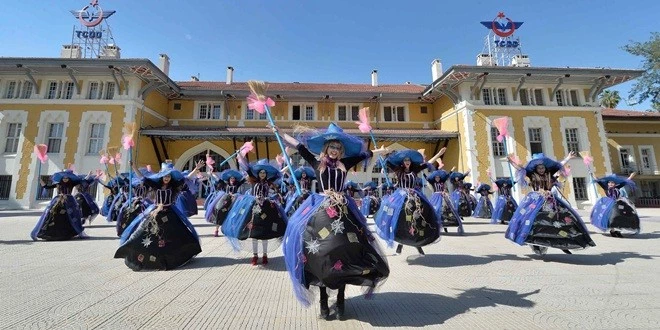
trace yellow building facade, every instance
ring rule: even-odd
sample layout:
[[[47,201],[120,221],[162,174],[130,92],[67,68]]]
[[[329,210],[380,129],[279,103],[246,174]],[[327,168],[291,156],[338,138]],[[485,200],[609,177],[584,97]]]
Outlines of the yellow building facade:
[[[660,159],[660,114],[653,112],[644,112],[609,109],[603,109],[602,114],[606,132],[607,143],[611,157],[612,171],[617,174],[626,176],[633,172],[638,173],[634,179],[638,187],[638,192],[636,196],[636,205],[644,207],[660,207],[660,170],[658,166]]]
[[[34,208],[46,202],[38,199],[38,162],[33,152],[34,144],[49,144],[49,161],[41,166],[41,175],[53,174],[73,162],[77,172],[84,173],[104,167],[99,162],[99,152],[120,145],[123,125],[133,122],[140,127],[132,157],[138,166],[152,165],[156,170],[164,159],[171,159],[178,169],[189,169],[195,161],[210,153],[218,165],[248,140],[255,140],[255,149],[249,159],[273,158],[281,152],[264,116],[248,109],[245,99],[249,92],[246,82],[233,82],[233,68],[228,68],[226,81],[216,82],[195,81],[175,82],[168,77],[169,59],[162,54],[158,66],[146,59],[46,59],[0,58],[0,133],[5,138],[0,147],[0,208]],[[309,83],[268,83],[268,94],[276,103],[271,112],[281,130],[291,132],[298,126],[322,128],[335,121],[346,130],[361,137],[373,148],[368,136],[357,131],[357,110],[369,106],[374,134],[378,144],[394,149],[424,149],[427,158],[445,146],[447,151],[443,158],[447,169],[456,166],[459,171],[472,170],[469,182],[489,182],[486,173],[489,169],[495,178],[510,176],[503,143],[496,142],[491,120],[504,116],[511,118],[506,152],[515,152],[523,162],[538,152],[560,159],[570,150],[590,152],[594,158],[595,175],[613,172],[612,147],[595,97],[602,89],[636,78],[641,72],[632,70],[467,66],[454,66],[443,72],[438,61],[434,61],[431,68],[433,83],[429,85],[404,84],[396,85],[379,85],[377,72],[372,72],[371,84]],[[589,206],[596,198],[581,160],[571,160],[572,174],[564,186],[564,195],[579,207]],[[359,165],[348,178],[359,182],[380,179],[379,168],[373,162]],[[117,171],[127,171],[129,154],[121,149],[122,157]],[[236,161],[228,161],[224,167],[236,168]],[[100,189],[96,198],[103,197]],[[114,175],[114,167],[108,169]]]

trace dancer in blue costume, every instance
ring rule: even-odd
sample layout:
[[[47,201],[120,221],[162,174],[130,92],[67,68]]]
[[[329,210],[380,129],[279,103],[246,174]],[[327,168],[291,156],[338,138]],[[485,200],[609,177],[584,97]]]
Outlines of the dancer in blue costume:
[[[473,216],[477,218],[481,218],[490,219],[492,218],[493,210],[493,206],[491,201],[489,195],[495,193],[491,191],[491,186],[487,184],[479,184],[475,192],[480,195],[480,197],[476,206]]]
[[[458,233],[462,235],[464,232],[462,219],[452,203],[446,186],[446,182],[455,168],[452,168],[449,173],[441,169],[434,171],[427,177],[427,181],[432,185],[434,193],[431,197],[430,202],[434,209],[438,218],[441,222],[445,232],[448,232],[447,227],[457,227]]]
[[[511,219],[506,232],[506,238],[520,245],[529,244],[537,255],[545,255],[548,247],[557,248],[570,255],[572,249],[581,249],[595,245],[582,219],[562,196],[555,186],[558,176],[569,159],[575,156],[572,151],[561,163],[546,157],[542,154],[535,154],[525,166],[516,163],[509,157],[509,162],[517,169],[516,180],[523,185],[529,184],[533,190],[525,196]]]
[[[108,213],[106,219],[107,222],[112,222],[117,221],[120,212],[122,207],[128,198],[129,185],[131,184],[129,181],[129,173],[121,173],[113,179],[116,189],[116,193],[110,205]]]
[[[135,219],[123,232],[120,241],[120,246],[115,254],[114,258],[124,258],[126,265],[135,271],[146,270],[167,270],[174,269],[185,264],[202,251],[197,233],[182,210],[175,206],[176,195],[180,192],[185,180],[183,174],[174,168],[172,163],[162,163],[160,172],[144,177],[144,185],[153,190],[155,197],[154,203]]]
[[[239,242],[251,238],[253,255],[251,261],[252,266],[256,266],[258,262],[258,241],[262,241],[262,265],[268,265],[268,244],[269,240],[281,238],[285,234],[287,220],[282,207],[277,200],[270,197],[270,189],[281,176],[280,171],[274,166],[269,163],[267,159],[262,159],[252,164],[248,164],[245,158],[239,153],[238,158],[241,169],[247,173],[248,183],[252,184],[251,195],[243,194],[237,195],[226,219],[222,226],[222,232],[229,240],[236,251],[241,249]]]
[[[511,191],[514,183],[510,178],[494,180],[491,177],[491,181],[497,186],[498,195],[491,219],[491,223],[494,224],[498,223],[503,224],[509,222],[518,207],[516,200],[512,197]]]
[[[622,238],[624,233],[629,234],[638,234],[640,231],[640,220],[635,207],[627,198],[627,193],[624,187],[629,187],[634,191],[637,187],[632,180],[636,173],[632,173],[628,178],[619,177],[614,175],[605,176],[594,180],[607,194],[598,200],[592,209],[590,217],[592,225],[603,231],[609,230],[612,236]]]
[[[382,190],[382,195],[381,199],[388,195],[392,194],[395,190],[395,189],[394,185],[386,183],[382,183],[380,186],[380,187]]]
[[[223,224],[226,219],[229,212],[239,191],[240,186],[245,183],[244,175],[240,172],[232,169],[228,169],[220,173],[218,180],[218,189],[214,195],[214,199],[209,204],[205,217],[207,222],[215,224],[214,237],[219,237],[219,229]]]
[[[362,196],[362,192],[358,184],[358,183],[355,182],[351,180],[348,180],[344,185],[344,191],[347,196],[354,198],[361,198]]]
[[[397,151],[387,157],[386,166],[396,175],[398,188],[395,192],[382,200],[380,209],[374,217],[378,235],[391,246],[395,240],[398,244],[395,254],[400,254],[404,244],[416,247],[420,255],[425,255],[422,247],[435,242],[439,240],[442,224],[431,204],[421,191],[416,189],[418,179],[418,175],[421,171],[434,168],[432,164],[442,155],[442,150],[426,163],[423,156],[419,151],[408,149]]]
[[[464,182],[463,185],[463,190],[467,196],[469,204],[473,213],[474,213],[478,203],[477,199],[473,193],[471,192],[474,190],[472,184],[468,182]]]
[[[83,238],[87,236],[83,232],[80,209],[75,199],[72,195],[73,188],[81,182],[81,179],[70,170],[55,173],[51,179],[53,183],[49,185],[41,179],[41,186],[45,189],[57,188],[57,194],[45,209],[31,233],[31,238],[34,240],[40,239],[49,240],[68,240],[75,237]]]
[[[464,173],[458,172],[452,172],[450,176],[449,180],[452,185],[453,190],[451,194],[452,204],[453,202],[455,208],[461,217],[468,217],[472,215],[473,209],[469,196],[470,195],[469,191],[466,191],[464,185],[464,179],[469,175],[470,171],[468,168],[468,171]]]
[[[119,187],[117,178],[113,178],[106,174],[109,180],[106,184],[102,182],[99,177],[97,183],[109,190],[109,192],[104,199],[103,204],[101,207],[100,212],[101,216],[106,217],[106,220],[110,212],[111,206],[115,198],[119,193]]]
[[[205,160],[199,160],[192,171],[187,170],[182,172],[186,180],[179,194],[178,195],[175,203],[179,209],[183,210],[188,217],[198,214],[198,208],[196,196],[199,189],[198,179],[196,176],[200,168],[205,166]]]
[[[371,215],[375,215],[380,207],[380,199],[373,195],[377,188],[376,182],[370,181],[363,185],[363,190],[362,188],[363,193],[362,202],[360,209],[362,214],[366,217]]]
[[[312,183],[316,178],[315,170],[308,166],[298,168],[293,172],[300,185],[302,192],[302,196],[297,196],[295,189],[295,185],[293,185],[293,180],[290,178],[288,183],[290,183],[286,197],[286,203],[285,212],[287,216],[291,216],[299,206],[306,199],[310,196],[312,187]]]
[[[133,175],[131,198],[126,200],[120,209],[116,225],[117,236],[121,237],[122,233],[130,224],[134,220],[148,208],[154,202],[148,198],[148,189],[144,184],[144,177],[154,174],[146,168],[134,169],[134,177]],[[132,161],[130,166],[133,167]]]
[[[90,224],[100,212],[99,208],[93,197],[90,195],[89,190],[90,186],[94,184],[97,180],[95,174],[94,176],[92,171],[87,175],[78,175],[80,182],[76,189],[77,193],[74,197],[76,201],[80,207],[81,211],[81,216],[82,224],[88,223]]]
[[[295,294],[300,302],[308,306],[311,300],[309,286],[318,286],[320,290],[320,314],[322,318],[328,318],[330,314],[326,287],[337,291],[336,316],[341,320],[344,315],[345,288],[347,284],[366,287],[370,293],[389,275],[389,268],[386,260],[352,197],[344,192],[344,184],[349,170],[375,153],[385,152],[384,148],[371,151],[363,151],[364,144],[362,140],[347,134],[338,126],[333,123],[323,132],[312,131],[300,136],[300,141],[284,133],[283,138],[288,145],[297,149],[302,157],[316,170],[322,193],[314,193],[304,201],[289,220],[283,247],[287,269],[292,280]],[[318,160],[314,154],[320,155]]]

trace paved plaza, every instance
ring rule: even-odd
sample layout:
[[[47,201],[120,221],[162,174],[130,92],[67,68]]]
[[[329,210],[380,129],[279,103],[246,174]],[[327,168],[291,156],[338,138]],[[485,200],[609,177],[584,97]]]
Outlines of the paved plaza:
[[[392,274],[371,301],[364,298],[360,289],[348,286],[345,321],[318,319],[318,302],[306,310],[295,300],[280,248],[272,251],[268,267],[250,265],[247,253],[235,254],[224,237],[213,237],[213,226],[205,223],[201,214],[191,218],[201,238],[203,252],[187,265],[173,271],[133,272],[119,259],[112,258],[118,245],[114,226],[99,218],[85,230],[90,239],[59,242],[31,241],[28,235],[41,212],[35,211],[0,211],[0,329],[273,329],[333,329],[392,327],[466,329],[539,329],[562,328],[593,329],[660,328],[660,209],[639,209],[643,233],[633,238],[620,239],[600,234],[590,225],[597,247],[567,255],[553,249],[543,259],[533,256],[530,248],[517,246],[504,239],[505,226],[488,224],[484,219],[466,218],[465,236],[458,236],[451,230],[439,243],[425,248],[427,256],[418,258],[415,248],[405,247],[401,256],[393,256],[393,249],[386,249]]]

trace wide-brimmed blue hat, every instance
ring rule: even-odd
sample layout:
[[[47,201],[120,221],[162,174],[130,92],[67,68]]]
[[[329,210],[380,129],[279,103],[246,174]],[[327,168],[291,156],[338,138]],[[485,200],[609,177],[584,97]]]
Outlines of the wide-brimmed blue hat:
[[[148,176],[155,173],[147,169],[147,167],[142,167],[137,170],[143,175],[141,176]]]
[[[256,177],[258,177],[258,173],[262,170],[265,170],[267,174],[267,179],[271,180],[269,179],[279,178],[281,175],[280,171],[274,166],[269,163],[267,159],[262,159],[250,165],[250,166],[252,170],[252,174]]]
[[[61,171],[54,174],[53,173],[52,179],[51,179],[53,183],[58,183],[62,182],[62,179],[66,177],[67,178],[68,178],[70,182],[74,183],[78,183],[81,182],[81,178],[80,178],[70,170],[64,170],[66,171]]]
[[[314,169],[308,166],[302,166],[304,167],[300,167],[294,171],[294,174],[297,180],[302,178],[302,173],[305,173],[307,177],[311,180],[316,179],[316,174]]]
[[[492,187],[490,185],[483,183],[485,184],[481,184],[477,187],[476,192],[485,191],[491,191]]]
[[[86,182],[89,184],[93,183],[96,179],[96,175],[90,175],[88,179],[88,175],[83,174],[79,174],[77,175],[81,182]]]
[[[559,162],[547,157],[542,153],[532,155],[532,159],[528,163],[525,168],[526,172],[530,173],[534,172],[536,167],[539,165],[545,165],[546,171],[550,173],[554,173],[561,170],[562,166]]]
[[[611,181],[615,183],[617,188],[620,188],[624,186],[632,184],[631,183],[631,181],[624,177],[622,177],[614,175],[609,175],[604,177],[596,179],[595,181],[599,186],[605,190],[608,190],[608,182],[610,182]]]
[[[463,184],[464,189],[466,189],[470,190],[472,187],[472,183],[467,182]]]
[[[159,181],[165,176],[170,175],[173,181],[180,181],[184,179],[184,175],[179,171],[174,168],[173,164],[169,163],[161,163],[161,170],[158,172],[145,177],[147,179],[153,181]]]
[[[441,182],[445,182],[449,177],[449,173],[448,173],[444,170],[435,170],[437,171],[433,171],[428,177],[427,175],[427,181],[434,184],[436,176],[437,177],[439,177]]]
[[[455,181],[456,179],[461,180],[463,180],[466,176],[466,175],[460,172],[452,172],[449,176],[450,181]]]
[[[494,182],[498,188],[502,188],[504,184],[506,184],[510,187],[512,187],[514,183],[513,182],[512,180],[507,178],[508,179],[499,179]]]
[[[344,189],[352,188],[353,189],[359,189],[359,187],[357,183],[350,180],[348,181],[346,181],[344,185]]]
[[[319,155],[323,150],[324,145],[329,141],[335,140],[339,142],[343,145],[343,149],[344,157],[350,157],[357,156],[361,153],[364,144],[362,140],[354,136],[344,133],[341,127],[332,122],[324,132],[314,135],[306,140],[307,148],[312,152]]]
[[[220,174],[220,178],[222,181],[229,182],[230,178],[233,177],[237,180],[235,181],[241,181],[241,180],[244,176],[242,173],[236,170],[232,169],[228,169],[224,171]]]
[[[386,162],[394,166],[402,166],[404,159],[408,158],[411,162],[411,164],[420,164],[424,162],[424,156],[416,150],[408,149],[400,150],[395,152],[391,154],[387,157]]]

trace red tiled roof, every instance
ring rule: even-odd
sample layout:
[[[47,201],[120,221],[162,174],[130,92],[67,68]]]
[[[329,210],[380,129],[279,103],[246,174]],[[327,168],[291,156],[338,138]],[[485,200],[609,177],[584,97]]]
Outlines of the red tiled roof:
[[[660,119],[660,112],[650,112],[630,110],[623,110],[608,108],[603,108],[601,113],[604,118],[619,119],[623,118],[638,119],[649,119],[656,120]]]
[[[385,85],[373,86],[369,84],[317,83],[282,83],[266,82],[269,91],[282,92],[330,92],[367,93],[371,92],[378,93],[400,93],[421,94],[426,86],[413,84]],[[250,91],[246,82],[234,82],[228,85],[224,82],[202,81],[181,81],[176,83],[184,90],[217,90]]]

